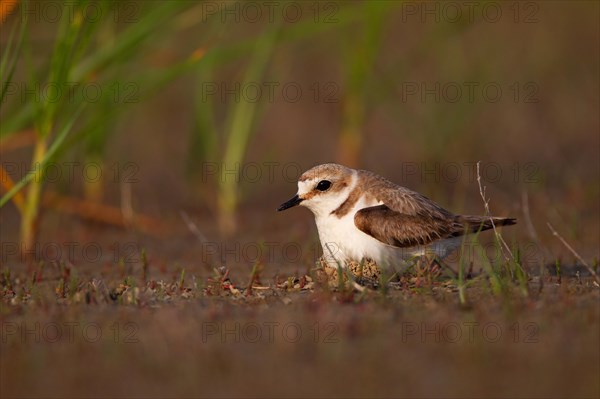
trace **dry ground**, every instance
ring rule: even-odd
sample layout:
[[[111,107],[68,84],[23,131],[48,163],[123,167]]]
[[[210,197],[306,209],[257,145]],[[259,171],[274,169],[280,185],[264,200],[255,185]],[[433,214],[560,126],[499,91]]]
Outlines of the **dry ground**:
[[[332,290],[307,276],[278,276],[272,279],[256,272],[252,290],[248,290],[250,275],[224,271],[194,275],[173,267],[159,270],[151,263],[131,266],[127,275],[119,264],[107,265],[101,272],[56,265],[4,270],[2,278],[2,306],[1,380],[3,397],[489,397],[597,397],[600,393],[600,290],[590,277],[546,275],[529,279],[529,296],[524,296],[518,285],[508,281],[500,295],[492,295],[485,275],[475,276],[467,291],[468,305],[460,306],[455,281],[448,277],[409,272],[396,288],[358,291],[346,288]]]

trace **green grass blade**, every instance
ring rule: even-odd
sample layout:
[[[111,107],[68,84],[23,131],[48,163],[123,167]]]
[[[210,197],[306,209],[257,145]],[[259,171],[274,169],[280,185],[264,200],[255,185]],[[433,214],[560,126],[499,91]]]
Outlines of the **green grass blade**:
[[[258,101],[248,101],[240,96],[240,100],[230,114],[227,125],[227,142],[223,160],[224,169],[231,170],[242,162],[252,130],[252,126],[257,113]],[[280,26],[276,26],[265,33],[256,43],[256,50],[247,70],[241,88],[250,83],[259,81],[267,67],[270,56],[276,42]],[[220,179],[219,206],[221,229],[224,233],[231,232],[235,227],[233,221],[233,214],[237,206],[238,186],[237,179]]]
[[[5,98],[9,83],[10,83],[16,67],[17,61],[23,42],[25,35],[28,20],[27,13],[24,13],[23,20],[20,26],[19,35],[13,52],[13,43],[14,35],[17,25],[16,23],[12,30],[9,37],[7,46],[2,56],[2,60],[0,64],[0,79],[2,82],[2,86],[0,96],[0,107],[4,102]],[[25,1],[22,6],[27,8],[27,2]]]
[[[44,167],[62,145],[78,117],[84,109],[85,105],[84,103],[71,117],[60,132],[58,133],[56,137],[39,166],[39,171],[35,173],[30,172],[17,183],[5,195],[0,198],[0,208],[4,206],[13,196],[27,185],[33,178],[41,178]]]

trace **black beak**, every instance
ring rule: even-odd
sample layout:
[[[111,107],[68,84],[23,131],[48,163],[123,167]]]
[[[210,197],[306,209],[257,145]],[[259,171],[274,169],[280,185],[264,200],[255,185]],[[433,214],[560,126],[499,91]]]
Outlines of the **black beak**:
[[[301,203],[302,201],[302,199],[297,195],[295,195],[295,196],[286,202],[281,205],[277,208],[277,211],[282,211],[295,206]]]

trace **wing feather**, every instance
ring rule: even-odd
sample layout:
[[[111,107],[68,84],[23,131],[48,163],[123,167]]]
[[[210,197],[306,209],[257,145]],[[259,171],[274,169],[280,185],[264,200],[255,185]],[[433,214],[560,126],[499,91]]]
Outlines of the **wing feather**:
[[[407,247],[427,245],[437,240],[455,237],[489,229],[493,227],[490,217],[476,216],[456,215],[443,208],[428,198],[418,193],[397,185],[368,171],[362,171],[364,188],[374,195],[381,205],[361,209],[354,215],[354,223],[358,229],[384,243],[393,246],[406,248]],[[494,226],[510,225],[516,223],[515,219],[493,217]]]

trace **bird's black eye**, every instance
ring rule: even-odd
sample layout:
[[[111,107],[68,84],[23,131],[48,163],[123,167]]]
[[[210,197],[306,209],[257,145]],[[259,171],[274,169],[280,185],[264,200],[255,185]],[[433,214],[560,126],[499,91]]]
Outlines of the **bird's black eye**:
[[[332,183],[330,181],[326,180],[322,180],[317,184],[316,189],[320,191],[325,191],[329,189]]]

